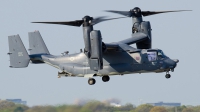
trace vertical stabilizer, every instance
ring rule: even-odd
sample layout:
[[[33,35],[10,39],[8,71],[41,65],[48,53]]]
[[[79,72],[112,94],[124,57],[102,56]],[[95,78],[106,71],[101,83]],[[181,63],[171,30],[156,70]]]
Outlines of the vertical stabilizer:
[[[10,56],[10,67],[15,68],[20,68],[27,67],[29,63],[30,59],[28,54],[24,46],[24,44],[23,44],[19,35],[14,35],[12,36],[8,36],[9,48],[9,53],[8,53]]]
[[[36,32],[30,32],[28,33],[29,37],[29,47],[30,55],[35,54],[50,54],[43,40],[39,31],[34,31]]]

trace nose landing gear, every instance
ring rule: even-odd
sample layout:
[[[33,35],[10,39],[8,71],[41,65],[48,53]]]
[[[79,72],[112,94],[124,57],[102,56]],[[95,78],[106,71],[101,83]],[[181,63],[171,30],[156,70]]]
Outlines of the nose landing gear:
[[[169,74],[169,70],[168,73],[167,71],[165,77],[168,79],[172,76]]]

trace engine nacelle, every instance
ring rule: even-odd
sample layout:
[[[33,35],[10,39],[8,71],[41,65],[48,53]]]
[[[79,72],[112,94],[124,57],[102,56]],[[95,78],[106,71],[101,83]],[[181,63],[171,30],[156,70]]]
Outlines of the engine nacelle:
[[[141,32],[148,35],[149,39],[136,43],[137,48],[140,49],[150,49],[152,46],[151,42],[152,44],[151,33],[151,26],[149,21],[145,21],[141,22],[139,25],[139,23],[135,23],[133,26],[132,30],[134,31],[132,31],[133,33],[137,32]]]
[[[107,51],[107,47],[105,43],[103,41],[102,44],[102,51],[103,53]]]
[[[90,69],[93,70],[99,70],[103,69],[103,65],[102,50],[102,43],[101,32],[97,30],[94,30],[90,32],[90,36],[91,48],[91,55],[89,61],[90,65]]]
[[[90,57],[91,53],[90,55],[91,50],[90,46],[91,48],[90,43],[91,45],[90,40],[90,33],[93,29],[93,27],[83,27],[83,35],[84,39],[83,37],[85,46],[84,50],[84,54],[85,53],[87,57]]]

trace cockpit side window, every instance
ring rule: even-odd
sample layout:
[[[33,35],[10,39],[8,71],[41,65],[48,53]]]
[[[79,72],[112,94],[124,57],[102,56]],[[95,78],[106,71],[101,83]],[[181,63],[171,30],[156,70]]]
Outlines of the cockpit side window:
[[[155,51],[149,51],[147,52],[148,58],[148,60],[151,61],[156,61],[157,59],[157,52]]]
[[[158,58],[163,58],[168,57],[162,52],[164,51],[158,51]]]
[[[161,52],[158,52],[158,57],[160,58],[164,58]]]

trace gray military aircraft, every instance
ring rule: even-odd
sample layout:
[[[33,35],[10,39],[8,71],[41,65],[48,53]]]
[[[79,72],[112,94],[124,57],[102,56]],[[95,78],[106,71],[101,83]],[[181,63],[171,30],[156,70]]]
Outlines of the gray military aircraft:
[[[45,63],[59,69],[62,72],[58,72],[58,77],[64,76],[69,77],[84,77],[89,78],[88,83],[90,85],[94,85],[96,82],[94,78],[96,76],[101,76],[103,81],[104,82],[108,82],[111,78],[108,76],[116,75],[120,75],[138,73],[145,73],[156,72],[154,73],[166,72],[165,76],[168,80],[171,76],[168,71],[173,71],[179,61],[178,59],[171,59],[163,53],[163,51],[159,49],[151,49],[151,42],[152,39],[151,34],[151,30],[150,21],[142,21],[142,15],[145,16],[161,13],[172,12],[178,12],[176,11],[153,12],[147,11],[142,11],[137,7],[132,10],[128,11],[117,11],[109,10],[108,12],[118,13],[132,18],[133,22],[132,33],[132,37],[122,40],[118,42],[108,43],[102,42],[101,31],[92,29],[94,25],[100,22],[115,19],[123,18],[124,17],[114,18],[110,18],[102,17],[94,18],[89,16],[85,16],[82,20],[55,22],[32,22],[35,23],[39,23],[56,24],[76,26],[83,26],[83,37],[85,46],[84,50],[79,53],[69,54],[66,52],[59,56],[51,55],[48,50],[39,32],[40,31],[30,32],[28,33],[29,37],[29,48],[30,54],[28,54],[21,40],[19,35],[8,36],[9,46],[10,66],[12,68],[20,68],[27,67],[30,62],[36,64]],[[137,48],[130,46],[132,44],[136,44]]]

